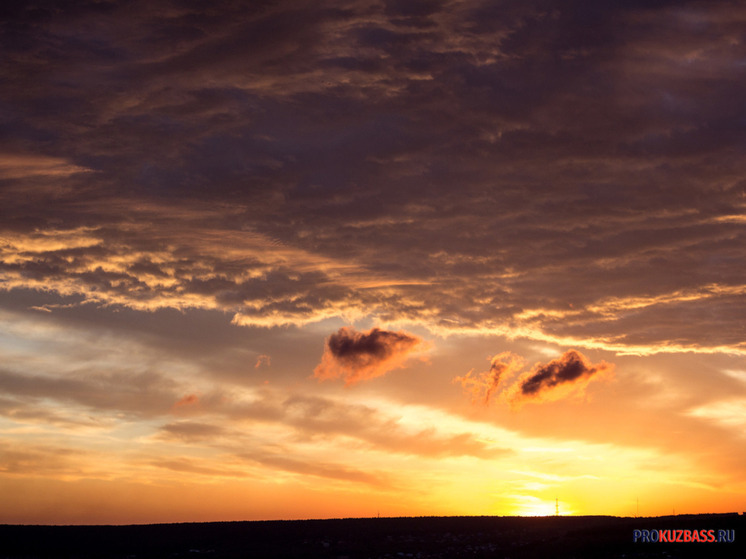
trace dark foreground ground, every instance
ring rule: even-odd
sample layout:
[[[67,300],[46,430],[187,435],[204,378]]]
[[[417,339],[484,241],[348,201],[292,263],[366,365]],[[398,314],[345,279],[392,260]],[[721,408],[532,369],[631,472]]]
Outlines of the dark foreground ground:
[[[690,558],[746,558],[746,515],[686,515],[652,518],[582,517],[430,517],[212,523],[120,526],[26,526],[0,525],[0,559],[65,558],[149,559],[316,558],[342,559],[387,558],[393,559],[458,558],[532,559],[565,558]],[[634,530],[677,530],[724,530],[735,541],[716,543],[634,543]]]

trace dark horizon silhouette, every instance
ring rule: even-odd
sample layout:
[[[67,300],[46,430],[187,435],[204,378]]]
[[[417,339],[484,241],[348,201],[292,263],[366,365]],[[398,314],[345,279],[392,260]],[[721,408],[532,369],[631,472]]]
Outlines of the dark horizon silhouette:
[[[0,557],[11,559],[32,557],[47,558],[75,557],[96,558],[207,557],[218,559],[250,556],[260,558],[351,558],[417,557],[421,558],[506,557],[527,559],[553,557],[648,557],[655,556],[686,557],[743,557],[746,550],[743,539],[746,515],[731,514],[685,515],[638,518],[604,516],[494,517],[423,517],[195,523],[129,526],[0,526]],[[721,531],[726,539],[721,542],[651,542],[635,541],[635,530],[640,532],[663,531],[669,535],[677,532],[711,530],[717,536]]]

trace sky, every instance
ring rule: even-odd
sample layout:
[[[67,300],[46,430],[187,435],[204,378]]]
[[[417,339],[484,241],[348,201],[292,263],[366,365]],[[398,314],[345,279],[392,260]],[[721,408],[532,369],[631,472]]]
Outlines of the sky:
[[[594,514],[641,516],[746,510],[746,48],[746,5],[737,1],[376,0],[180,1],[13,1],[0,11],[0,523],[91,524],[393,516]]]

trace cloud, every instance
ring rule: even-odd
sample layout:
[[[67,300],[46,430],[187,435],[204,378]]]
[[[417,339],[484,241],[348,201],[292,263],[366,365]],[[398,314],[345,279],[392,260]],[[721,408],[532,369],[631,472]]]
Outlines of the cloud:
[[[79,474],[85,468],[86,452],[79,449],[54,446],[45,446],[37,444],[20,444],[0,439],[0,473],[32,476],[70,474]]]
[[[454,383],[460,383],[465,390],[471,394],[473,403],[479,401],[489,406],[490,400],[497,390],[501,382],[506,380],[523,367],[524,362],[523,358],[510,352],[503,352],[491,358],[490,370],[473,376],[473,371],[469,371],[464,377],[457,377],[453,379]]]
[[[290,457],[286,454],[266,453],[247,454],[240,456],[248,461],[295,474],[317,476],[346,482],[367,484],[377,487],[391,489],[392,485],[387,475],[378,472],[358,469],[335,463],[321,462],[309,459],[298,459]]]
[[[593,379],[607,377],[613,372],[613,365],[602,361],[595,365],[591,365],[587,358],[577,351],[572,349],[567,351],[560,357],[545,364],[537,363],[531,370],[524,373],[507,387],[505,381],[523,368],[525,361],[522,357],[511,352],[503,352],[494,356],[491,360],[490,370],[475,375],[472,370],[462,377],[453,378],[453,383],[459,383],[472,398],[472,403],[482,403],[487,406],[498,392],[501,399],[508,402],[514,407],[519,407],[525,402],[553,401],[573,395],[583,394],[586,386]]]
[[[259,369],[262,367],[268,368],[271,364],[271,355],[262,354],[257,357],[257,360],[254,366],[255,369]]]
[[[206,440],[213,440],[219,436],[225,434],[225,429],[219,426],[210,424],[195,422],[181,421],[164,425],[160,429],[160,437],[168,439],[177,439],[186,442],[192,442]]]
[[[172,410],[176,413],[183,412],[187,410],[193,410],[200,407],[200,398],[195,394],[189,394],[184,396],[174,403]]]
[[[685,415],[701,418],[727,429],[732,429],[742,437],[746,426],[746,398],[740,398],[736,397],[718,401],[706,403],[706,404],[686,410]]]
[[[0,180],[12,179],[16,179],[39,176],[58,177],[63,177],[79,173],[86,172],[90,170],[69,163],[63,159],[59,158],[30,154],[10,154],[0,152]]]
[[[163,459],[151,461],[151,464],[156,467],[184,473],[203,475],[211,477],[230,477],[243,478],[249,475],[247,472],[239,469],[221,468],[212,468],[200,465],[192,460],[181,458],[176,459]]]
[[[375,448],[397,453],[421,456],[430,458],[448,456],[469,456],[485,459],[491,459],[511,451],[507,448],[497,447],[470,432],[440,431],[431,427],[409,429],[401,423],[400,419],[387,415],[376,409],[364,405],[343,403],[325,398],[295,395],[283,402],[283,422],[296,428],[299,435],[306,438],[321,436],[339,435],[362,441]]]
[[[314,376],[320,380],[343,378],[347,386],[361,381],[381,376],[393,369],[402,367],[410,354],[424,345],[423,340],[403,331],[393,332],[374,328],[367,332],[358,332],[350,327],[343,327],[327,338],[321,363],[314,369]]]
[[[2,38],[4,72],[15,77],[0,85],[0,96],[10,116],[0,140],[0,204],[5,209],[0,246],[0,291],[33,290],[78,298],[77,304],[137,309],[213,310],[231,315],[234,324],[248,327],[301,326],[334,317],[416,322],[436,332],[494,333],[577,346],[636,352],[746,352],[739,320],[745,310],[742,273],[744,160],[742,87],[744,43],[737,40],[746,12],[732,2],[605,3],[591,9],[576,1],[547,11],[545,1],[514,2],[496,9],[487,2],[354,2],[340,10],[335,2],[318,1],[312,8],[287,1],[247,8],[226,2],[217,9],[195,4],[152,11],[144,4],[98,10],[91,3],[56,17],[52,9],[16,10],[6,16],[14,32]],[[651,303],[634,309],[609,306],[608,301],[640,301]]]
[[[22,373],[0,370],[0,387],[5,395],[14,397],[20,402],[40,402],[44,400],[62,402],[69,406],[80,406],[85,409],[103,411],[116,411],[138,417],[150,417],[169,413],[169,403],[176,401],[175,388],[177,383],[164,375],[149,371],[137,372],[123,370],[104,373],[94,371],[75,379],[71,374],[45,375]],[[172,412],[177,407],[170,407]]]
[[[527,401],[551,401],[566,397],[571,394],[581,394],[591,380],[608,376],[613,370],[613,365],[603,361],[595,365],[591,364],[586,357],[577,351],[571,349],[564,353],[560,358],[553,360],[546,364],[537,363],[532,370],[525,373],[518,378],[511,388],[510,400],[512,404],[520,404]]]

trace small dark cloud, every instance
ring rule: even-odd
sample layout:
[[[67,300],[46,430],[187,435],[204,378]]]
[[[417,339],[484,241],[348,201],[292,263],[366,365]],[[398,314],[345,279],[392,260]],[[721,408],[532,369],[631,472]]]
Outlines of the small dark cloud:
[[[525,400],[551,400],[560,398],[567,395],[566,388],[573,392],[582,391],[591,379],[601,377],[613,370],[613,365],[603,361],[593,366],[587,358],[575,350],[568,350],[560,358],[553,360],[546,364],[538,364],[530,371],[521,376],[515,383],[512,402],[519,403]]]
[[[394,332],[374,328],[367,332],[359,332],[350,327],[344,327],[327,338],[324,352],[321,362],[314,371],[314,376],[321,380],[332,379],[342,377],[348,385],[383,375],[389,371],[403,366],[409,354],[423,346],[423,340],[404,331]]]

